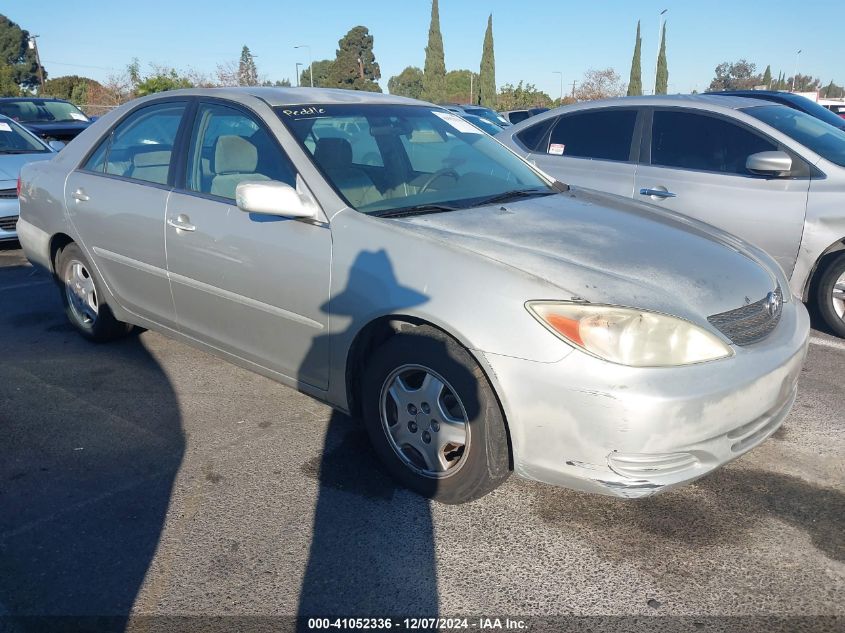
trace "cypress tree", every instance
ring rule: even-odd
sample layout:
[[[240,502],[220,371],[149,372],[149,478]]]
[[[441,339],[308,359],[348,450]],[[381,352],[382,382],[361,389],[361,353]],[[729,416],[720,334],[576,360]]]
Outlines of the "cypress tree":
[[[495,108],[497,92],[495,77],[495,62],[493,33],[492,14],[489,14],[488,21],[483,46],[479,77],[480,102],[484,107]]]
[[[254,86],[258,85],[257,69],[252,55],[248,47],[244,45],[239,63],[238,74],[238,85],[243,86]]]
[[[656,76],[655,89],[655,94],[662,95],[667,94],[668,82],[668,69],[666,57],[666,24],[664,21],[662,32],[661,42],[659,51]]]
[[[767,65],[764,73],[762,78],[762,82],[766,87],[767,89],[771,89],[772,77],[770,65]]]
[[[445,63],[443,41],[440,29],[438,0],[433,0],[432,5],[428,42],[425,50],[426,54],[424,69],[422,99],[436,103],[444,102],[446,96]]]
[[[627,96],[642,96],[641,59],[641,45],[640,22],[638,19],[636,35],[635,46],[632,60],[629,83],[628,85]]]

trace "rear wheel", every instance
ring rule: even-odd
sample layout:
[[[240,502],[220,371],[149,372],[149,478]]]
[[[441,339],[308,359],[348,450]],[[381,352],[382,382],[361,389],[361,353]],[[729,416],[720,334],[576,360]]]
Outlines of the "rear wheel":
[[[828,265],[819,280],[816,299],[821,316],[834,333],[841,337],[845,337],[845,253],[842,253]]]
[[[96,342],[104,342],[118,338],[130,332],[133,327],[116,319],[100,291],[100,283],[96,280],[92,267],[76,243],[69,243],[57,254],[56,269],[62,290],[61,294],[66,313],[72,325],[85,337]]]
[[[504,419],[496,397],[480,367],[464,348],[434,328],[421,327],[393,336],[374,353],[365,371],[362,388],[364,421],[375,450],[390,472],[400,483],[425,496],[447,503],[461,503],[483,496],[503,482],[509,474],[509,457]]]

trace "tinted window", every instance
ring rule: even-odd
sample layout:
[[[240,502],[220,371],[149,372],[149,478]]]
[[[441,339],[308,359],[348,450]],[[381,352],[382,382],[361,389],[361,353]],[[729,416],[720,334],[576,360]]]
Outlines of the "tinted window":
[[[270,180],[283,182],[295,187],[295,173],[288,159],[268,132],[252,117],[237,109],[215,104],[204,104],[199,107],[194,125],[186,175],[188,189],[234,200],[237,185],[243,181]]]
[[[107,156],[106,173],[159,184],[167,184],[170,161],[176,136],[185,107],[185,103],[169,102],[143,108],[135,112],[117,126],[112,135],[112,142]]]
[[[764,106],[744,109],[744,112],[775,128],[826,159],[841,166],[845,166],[845,131],[827,124],[816,118],[799,111],[779,106]]]
[[[629,160],[630,150],[637,113],[633,110],[607,109],[596,111],[572,114],[561,117],[552,131],[549,148],[549,153],[567,156],[604,160],[625,161]]]
[[[525,120],[530,117],[529,111],[515,111],[510,113],[506,116],[512,124],[516,124],[521,122]]]
[[[533,151],[538,150],[541,142],[544,138],[549,129],[558,119],[550,118],[533,125],[526,128],[515,136],[525,148]],[[545,151],[545,146],[542,151]]]

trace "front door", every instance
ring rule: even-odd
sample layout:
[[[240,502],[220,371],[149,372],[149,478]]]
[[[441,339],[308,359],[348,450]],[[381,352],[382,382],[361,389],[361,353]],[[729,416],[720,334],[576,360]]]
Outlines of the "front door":
[[[323,307],[330,294],[331,232],[326,224],[244,213],[235,204],[235,188],[240,181],[275,180],[295,186],[296,172],[277,141],[253,113],[213,102],[199,104],[193,125],[183,184],[179,183],[168,201],[166,236],[168,267],[180,330],[226,352],[323,390],[328,384],[328,347],[318,343],[327,335],[328,316]]]
[[[166,325],[172,325],[176,319],[166,267],[164,228],[167,203],[170,193],[169,178],[171,159],[178,129],[186,108],[186,102],[169,101],[141,108],[128,116],[98,146],[83,166],[69,175],[65,187],[66,207],[79,235],[84,236],[83,244],[107,285],[121,306],[133,313]]]
[[[650,164],[640,165],[637,171],[634,197],[681,213],[713,225],[757,245],[775,258],[789,277],[793,269],[803,231],[807,198],[810,182],[809,173],[796,155],[793,159],[794,176],[779,178],[754,175],[745,168],[748,156],[758,152],[784,149],[774,141],[738,123],[719,116],[688,110],[655,110],[651,127]]]

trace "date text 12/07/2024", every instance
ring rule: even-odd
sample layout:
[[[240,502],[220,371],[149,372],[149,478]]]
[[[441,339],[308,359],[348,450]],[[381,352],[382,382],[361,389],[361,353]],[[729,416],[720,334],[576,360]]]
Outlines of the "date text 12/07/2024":
[[[329,630],[333,629],[344,630],[357,629],[362,630],[375,629],[406,631],[429,630],[522,630],[526,628],[526,622],[520,619],[480,617],[476,618],[405,618],[401,619],[387,618],[308,618],[307,625],[308,630]]]

